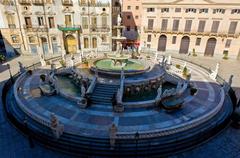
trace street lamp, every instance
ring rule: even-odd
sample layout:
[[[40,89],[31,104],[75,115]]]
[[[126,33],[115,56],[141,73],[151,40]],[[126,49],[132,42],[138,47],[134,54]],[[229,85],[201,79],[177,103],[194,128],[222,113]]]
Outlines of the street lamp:
[[[8,68],[11,81],[13,82],[13,79],[10,67],[10,64],[7,64],[7,68]]]

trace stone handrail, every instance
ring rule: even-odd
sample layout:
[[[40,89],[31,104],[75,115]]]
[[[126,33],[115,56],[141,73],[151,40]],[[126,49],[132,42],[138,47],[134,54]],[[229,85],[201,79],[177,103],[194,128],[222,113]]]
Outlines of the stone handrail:
[[[36,114],[32,114],[33,112],[27,108],[26,107],[22,101],[21,100],[18,94],[18,88],[20,87],[22,80],[24,80],[27,74],[27,72],[23,73],[19,78],[18,77],[14,85],[14,96],[18,105],[22,111],[24,111],[29,117],[43,125],[48,127],[51,128],[51,124],[50,121],[45,118],[40,116]]]
[[[216,115],[221,109],[224,103],[225,97],[225,93],[223,88],[221,88],[220,95],[221,99],[217,106],[210,112],[209,113],[198,118],[193,120],[194,121],[184,123],[179,125],[170,127],[168,128],[152,131],[137,132],[140,134],[139,137],[140,138],[150,138],[160,136],[164,136],[169,135],[187,130],[188,129],[195,127],[204,122],[210,119]],[[116,138],[117,139],[135,139],[135,132],[118,132]]]
[[[98,77],[94,76],[90,85],[87,90],[86,94],[92,94],[96,85],[97,82],[97,78]]]

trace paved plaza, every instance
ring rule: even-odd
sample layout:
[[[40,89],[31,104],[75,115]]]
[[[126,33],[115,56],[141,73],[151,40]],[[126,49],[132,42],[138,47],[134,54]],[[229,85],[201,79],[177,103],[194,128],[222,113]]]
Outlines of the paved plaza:
[[[1,105],[0,122],[0,153],[3,153],[1,157],[7,158],[10,157],[47,157],[71,157],[66,155],[52,151],[40,146],[35,142],[34,144],[34,148],[30,148],[29,145],[28,140],[7,121],[3,113]],[[202,145],[195,149],[180,154],[172,157],[209,157],[240,157],[240,144],[238,140],[240,139],[240,131],[234,129],[229,127],[217,136],[212,139],[207,143]],[[220,75],[228,80],[229,76],[234,73],[233,86],[237,91],[240,84],[240,70],[238,67],[240,61],[233,61],[229,60],[225,61],[211,58],[195,57],[181,56],[181,58],[187,58],[187,59],[202,65],[206,67],[214,68],[217,62],[221,63],[220,64]],[[17,72],[18,68],[17,61],[21,61],[25,65],[30,65],[39,59],[38,58],[26,57],[20,57],[10,61],[11,68],[13,74]],[[5,64],[0,65],[0,71],[1,89],[4,82],[9,76],[8,70],[6,68]],[[193,80],[199,79],[199,77],[196,73],[193,77]],[[199,70],[195,70],[199,73],[201,73]],[[68,116],[71,118],[74,116]],[[202,86],[201,84],[198,86]]]

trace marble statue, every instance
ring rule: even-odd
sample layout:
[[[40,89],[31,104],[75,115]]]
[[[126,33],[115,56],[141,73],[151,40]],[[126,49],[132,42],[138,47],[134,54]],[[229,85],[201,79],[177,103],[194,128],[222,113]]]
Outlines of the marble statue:
[[[167,64],[170,65],[171,65],[171,58],[172,58],[170,54],[168,57]]]
[[[210,75],[209,75],[212,80],[216,80],[218,74],[219,68],[219,63],[217,63],[216,66],[215,71],[214,69]]]
[[[157,91],[157,98],[161,98],[162,92],[162,85],[161,83]]]
[[[118,14],[117,23],[118,21],[118,26],[121,26],[122,24],[122,19],[120,14]]]
[[[20,73],[22,73],[26,72],[26,70],[22,63],[20,62],[18,62],[19,66]]]
[[[65,127],[61,124],[60,123],[58,119],[54,113],[51,113],[50,116],[50,123],[52,131],[56,139],[57,137],[57,139],[63,134],[64,128]]]
[[[188,63],[184,62],[183,69],[188,65],[186,64]]]
[[[86,89],[82,83],[81,88],[81,97],[83,97],[83,99],[86,95]]]
[[[154,60],[157,61],[158,56],[158,52],[156,51]]]
[[[165,56],[163,56],[162,61],[162,65],[164,68],[165,64]]]

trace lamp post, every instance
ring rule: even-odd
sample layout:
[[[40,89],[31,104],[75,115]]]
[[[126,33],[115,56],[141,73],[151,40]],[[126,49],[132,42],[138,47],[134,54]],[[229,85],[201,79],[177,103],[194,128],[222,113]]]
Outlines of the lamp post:
[[[139,136],[140,136],[138,132],[135,133],[136,149],[136,158],[138,155],[138,142]]]
[[[11,81],[13,82],[13,78],[10,67],[10,64],[7,64],[7,68],[8,68]]]

